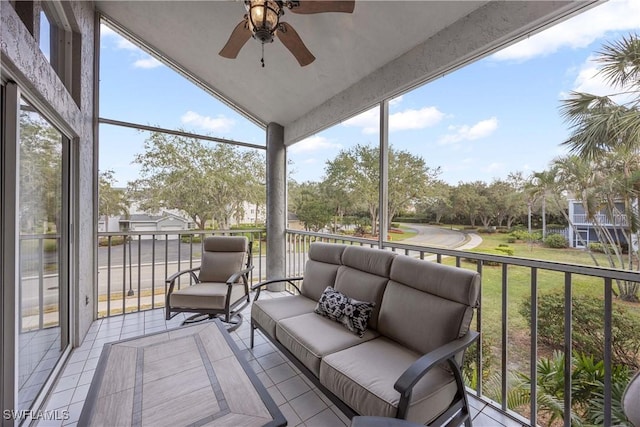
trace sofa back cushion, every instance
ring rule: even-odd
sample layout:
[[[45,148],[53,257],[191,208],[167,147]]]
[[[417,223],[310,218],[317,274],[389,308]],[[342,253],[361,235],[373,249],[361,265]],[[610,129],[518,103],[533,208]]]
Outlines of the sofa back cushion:
[[[327,286],[335,286],[336,275],[341,262],[342,254],[346,246],[344,245],[315,242],[310,245],[308,256],[310,258],[306,261],[301,290],[301,294],[315,301],[319,300],[323,292]]]
[[[335,289],[351,298],[361,301],[375,303],[374,307],[368,323],[370,328],[377,329],[379,313],[384,290],[389,280],[390,269],[396,254],[392,252],[357,246],[347,246],[342,255],[342,266],[338,269],[335,281]]]
[[[468,330],[473,314],[473,309],[477,304],[480,286],[480,275],[476,272],[403,256],[398,256],[393,261],[390,274],[390,280],[385,290],[378,319],[378,332],[413,350],[423,354],[464,335]]]

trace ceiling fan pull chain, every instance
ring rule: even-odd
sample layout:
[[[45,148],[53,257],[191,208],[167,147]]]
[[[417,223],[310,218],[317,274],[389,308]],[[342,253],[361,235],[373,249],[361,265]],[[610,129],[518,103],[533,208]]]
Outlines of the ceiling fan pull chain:
[[[262,50],[262,54],[261,63],[263,69],[265,67],[264,56],[264,43],[261,43]]]

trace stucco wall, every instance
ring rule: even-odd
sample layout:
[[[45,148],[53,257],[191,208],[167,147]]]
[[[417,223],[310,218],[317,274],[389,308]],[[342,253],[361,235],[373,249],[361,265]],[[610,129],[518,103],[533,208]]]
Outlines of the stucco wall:
[[[96,249],[95,238],[96,234],[95,195],[95,157],[96,153],[93,122],[94,111],[94,11],[91,2],[64,2],[64,8],[73,30],[81,34],[80,62],[79,75],[73,78],[80,86],[79,106],[75,101],[40,50],[38,43],[29,32],[7,0],[0,0],[0,59],[3,72],[16,82],[37,108],[63,132],[72,138],[72,156],[76,158],[72,166],[72,199],[75,203],[71,207],[75,237],[73,241],[70,272],[73,282],[71,291],[72,303],[72,343],[78,346],[94,318],[93,308]]]

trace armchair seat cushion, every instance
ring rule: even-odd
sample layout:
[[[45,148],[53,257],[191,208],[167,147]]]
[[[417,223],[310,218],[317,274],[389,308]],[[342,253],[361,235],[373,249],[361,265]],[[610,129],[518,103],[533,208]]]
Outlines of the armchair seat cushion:
[[[294,295],[277,298],[269,299],[260,299],[253,302],[251,312],[252,323],[260,326],[266,333],[275,338],[277,322],[283,319],[296,316],[307,313],[313,313],[316,305],[316,302],[301,295]]]
[[[319,378],[323,385],[358,413],[376,416],[396,417],[400,395],[394,388],[394,384],[405,370],[421,356],[417,353],[412,351],[387,338],[380,337],[326,356],[321,360]],[[406,419],[422,423],[426,420],[432,421],[449,406],[456,393],[457,387],[452,374],[445,368],[438,366],[427,373],[415,386]]]
[[[185,308],[196,307],[199,309],[207,309],[224,310],[228,289],[227,283],[207,282],[201,282],[191,286],[187,286],[170,294],[170,301],[171,307],[178,308]],[[232,291],[229,303],[230,305],[246,296],[244,289],[244,285],[239,283],[232,285]]]
[[[317,376],[319,376],[321,358],[326,355],[360,344],[377,337],[379,333],[373,330],[367,330],[362,337],[355,335],[339,323],[313,313],[309,313],[284,319],[276,325],[276,339],[286,347],[300,361]]]

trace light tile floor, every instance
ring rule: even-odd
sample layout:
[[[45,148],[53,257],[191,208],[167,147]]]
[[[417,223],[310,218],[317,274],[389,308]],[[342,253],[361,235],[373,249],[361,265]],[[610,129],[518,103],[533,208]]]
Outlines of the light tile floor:
[[[45,411],[68,411],[68,420],[44,420],[38,422],[37,427],[47,427],[76,426],[104,344],[110,342],[179,327],[186,316],[181,314],[168,321],[164,320],[164,309],[157,309],[148,311],[133,313],[102,319],[93,322],[81,346],[74,350],[44,406]],[[349,426],[350,421],[344,414],[265,338],[257,331],[254,348],[250,350],[250,326],[248,321],[250,309],[248,307],[243,325],[230,334],[246,357],[249,363],[265,386],[288,421],[288,426],[331,427]],[[522,425],[470,395],[470,402],[474,427],[509,427]],[[263,292],[260,298],[281,297],[279,293]]]

